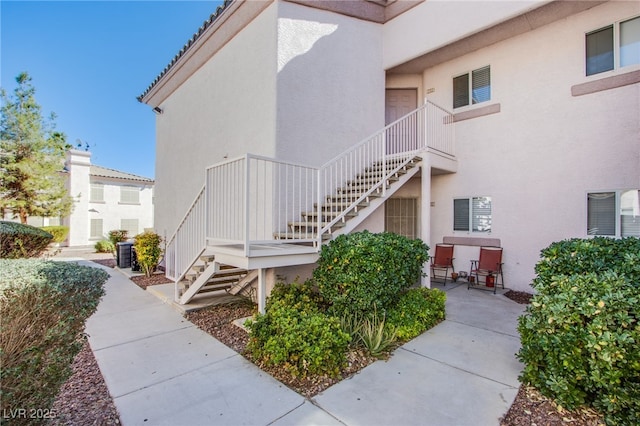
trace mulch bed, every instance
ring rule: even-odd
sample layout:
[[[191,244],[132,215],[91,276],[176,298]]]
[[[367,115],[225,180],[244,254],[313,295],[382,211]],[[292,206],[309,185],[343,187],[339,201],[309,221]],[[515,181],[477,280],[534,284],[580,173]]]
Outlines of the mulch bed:
[[[525,292],[510,290],[505,293],[504,292],[504,296],[520,304],[529,304],[531,299],[533,296],[533,294]]]
[[[107,267],[114,268],[116,267],[116,260],[114,259],[95,259],[91,261]]]
[[[49,424],[59,426],[73,425],[78,426],[89,426],[100,425],[107,426],[120,424],[119,416],[89,344],[86,340],[83,346],[71,365],[72,375],[63,385],[53,404],[52,409],[55,414],[55,418],[51,419]]]

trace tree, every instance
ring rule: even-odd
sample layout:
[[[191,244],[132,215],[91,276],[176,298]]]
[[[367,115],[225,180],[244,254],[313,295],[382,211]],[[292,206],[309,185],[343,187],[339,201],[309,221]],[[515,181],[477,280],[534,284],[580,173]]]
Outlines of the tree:
[[[15,78],[18,84],[11,98],[4,89],[0,89],[0,98],[2,102],[0,120],[0,213],[3,219],[8,212],[20,218],[21,223],[26,223],[28,216],[57,217],[69,216],[73,206],[73,200],[66,190],[63,169],[65,153],[70,147],[66,142],[66,135],[55,130],[55,116],[53,112],[47,120],[43,118],[40,105],[35,101],[35,89],[31,83],[31,77],[26,73],[21,73]]]

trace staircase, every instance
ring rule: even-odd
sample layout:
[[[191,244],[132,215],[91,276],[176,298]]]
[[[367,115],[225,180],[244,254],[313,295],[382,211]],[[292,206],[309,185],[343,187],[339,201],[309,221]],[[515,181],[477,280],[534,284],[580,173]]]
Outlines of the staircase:
[[[419,171],[423,156],[433,154],[453,160],[453,116],[435,104],[428,102],[320,167],[306,166],[250,154],[220,163],[207,169],[205,183],[174,234],[168,241],[165,253],[167,277],[175,281],[175,300],[185,305],[198,293],[237,293],[245,291],[249,285],[259,280],[258,301],[264,308],[264,269],[268,268],[313,263],[322,245],[339,234],[349,233]]]
[[[359,224],[368,214],[362,216],[362,210],[371,206],[374,200],[385,199],[389,196],[389,190],[399,188],[402,184],[393,185],[400,181],[402,177],[410,173],[408,177],[412,177],[417,171],[417,167],[422,160],[419,156],[411,158],[408,162],[391,161],[386,164],[379,162],[357,174],[355,179],[346,181],[344,186],[336,189],[334,194],[327,196],[323,204],[314,203],[312,211],[301,212],[302,221],[288,222],[288,232],[279,232],[274,234],[275,239],[302,239],[309,235],[317,234],[320,228],[322,242],[329,241],[337,235],[345,232],[348,222],[353,220]],[[395,171],[384,178],[384,185],[377,185],[384,175],[384,168],[392,168],[399,165]],[[368,194],[361,198],[359,194]],[[415,168],[414,173],[409,172]],[[355,225],[348,228],[354,229]],[[375,209],[369,209],[370,213]]]

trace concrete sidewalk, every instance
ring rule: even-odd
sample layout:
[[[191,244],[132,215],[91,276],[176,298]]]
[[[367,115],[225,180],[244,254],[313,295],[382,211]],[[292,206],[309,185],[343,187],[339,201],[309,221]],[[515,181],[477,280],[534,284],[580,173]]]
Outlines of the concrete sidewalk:
[[[351,378],[337,384],[309,400],[294,392],[206,333],[200,330],[166,304],[134,284],[118,271],[105,268],[111,276],[106,285],[106,293],[95,314],[86,322],[89,341],[124,425],[449,425],[497,425],[515,398],[519,385],[517,378],[521,368],[514,355],[520,346],[515,321],[525,308],[501,296],[447,284],[447,320],[398,349],[388,361],[378,361]]]

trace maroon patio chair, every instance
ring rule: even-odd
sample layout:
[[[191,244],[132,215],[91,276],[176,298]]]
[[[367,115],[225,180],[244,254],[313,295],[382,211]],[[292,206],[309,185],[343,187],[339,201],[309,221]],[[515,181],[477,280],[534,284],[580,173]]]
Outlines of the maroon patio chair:
[[[500,247],[485,246],[480,248],[480,253],[479,260],[471,260],[471,266],[469,276],[475,276],[476,280],[476,284],[473,288],[477,288],[481,283],[479,277],[484,275],[484,284],[487,289],[493,288],[494,295],[498,284],[498,276],[500,279],[500,284],[504,290],[502,270],[502,255],[503,249]],[[468,284],[468,289],[472,287],[471,281]]]
[[[431,257],[431,269],[434,281],[436,278],[436,271],[440,272],[444,271],[443,280],[443,284],[446,285],[446,280],[449,275],[449,269],[451,272],[455,272],[453,264],[453,260],[454,244],[440,244],[436,244],[435,255]]]

